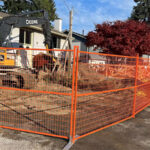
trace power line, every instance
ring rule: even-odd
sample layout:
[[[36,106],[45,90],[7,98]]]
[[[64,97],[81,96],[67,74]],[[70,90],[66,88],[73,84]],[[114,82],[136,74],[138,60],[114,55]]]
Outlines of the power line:
[[[67,1],[68,0],[62,0],[62,1],[67,9],[69,10],[69,13],[72,9],[74,13],[78,16],[80,16],[79,12],[78,14],[77,8],[76,10],[73,6],[72,8]],[[91,28],[93,26],[95,26],[95,21],[94,23],[93,19],[90,18],[93,23],[93,25],[91,24],[92,25],[88,24],[90,25],[87,24],[85,25]],[[79,26],[84,29],[85,28],[83,24],[81,22],[79,18],[78,25]],[[72,26],[77,26],[75,24]]]
[[[64,3],[66,7],[69,11],[71,10],[69,5],[67,1],[66,0],[62,0]]]
[[[91,25],[89,24],[90,25],[85,24],[87,25],[85,26],[92,26],[93,23],[93,27],[94,25],[95,27],[96,23],[92,18],[87,18],[90,19],[92,23]],[[80,15],[76,9],[74,9],[75,14],[79,16],[80,16]],[[81,25],[80,19],[78,23],[80,23]]]
[[[92,27],[94,30],[94,27],[96,23],[95,24],[92,18],[90,18],[90,19],[92,23],[90,24],[89,22],[87,25],[87,22],[84,24],[81,22],[79,18],[81,17],[78,17],[78,24],[76,24],[78,25],[74,24],[74,27],[77,26],[81,28],[81,30],[84,30],[86,27],[91,28],[92,31]],[[77,16],[81,16],[80,15],[77,10],[76,8],[74,11],[75,13],[73,14],[76,14]]]

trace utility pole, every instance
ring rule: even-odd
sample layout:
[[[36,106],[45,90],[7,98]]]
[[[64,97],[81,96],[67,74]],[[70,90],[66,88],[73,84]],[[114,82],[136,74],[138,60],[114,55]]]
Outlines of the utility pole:
[[[70,34],[69,38],[70,42],[70,47],[72,50],[72,31],[73,17],[73,10],[71,10],[70,13],[69,28]]]
[[[69,14],[70,14],[69,25],[69,41],[68,39],[69,45],[69,49],[73,49],[72,42],[72,31],[73,17],[73,10],[71,10]],[[68,65],[68,71],[70,77],[71,75],[71,64],[72,52],[69,52]]]

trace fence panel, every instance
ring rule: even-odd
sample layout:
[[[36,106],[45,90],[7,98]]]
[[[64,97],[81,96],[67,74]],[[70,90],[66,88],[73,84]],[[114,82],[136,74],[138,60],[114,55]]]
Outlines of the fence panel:
[[[70,134],[71,111],[72,93],[72,76],[73,72],[69,65],[63,65],[66,63],[65,58],[66,53],[71,52],[73,56],[74,50],[54,50],[32,49],[10,49],[0,48],[0,54],[2,57],[0,64],[1,66],[0,70],[1,72],[0,77],[1,81],[0,90],[1,97],[0,98],[0,127],[36,133],[64,138],[69,138]],[[50,56],[52,55],[48,52],[53,52],[59,54],[56,58]],[[70,75],[67,73],[70,68]]]
[[[149,59],[145,58],[139,58],[138,72],[138,80],[137,85],[136,100],[136,110],[135,108],[136,113],[140,112],[141,111],[150,104],[150,93],[149,95],[150,87],[150,72]]]
[[[150,73],[149,60],[143,58],[96,53],[79,51],[79,47],[74,47],[74,50],[54,50],[10,48],[0,48],[0,127],[5,128],[41,134],[53,136],[68,139],[70,138],[72,143],[73,143],[78,139],[108,127],[133,117],[150,104],[150,96],[149,92],[150,88]],[[69,53],[71,53],[71,60],[68,59]],[[57,57],[52,56],[51,52],[53,52]]]
[[[135,91],[136,69],[136,64],[137,60],[136,57],[132,57],[120,56],[104,54],[97,53],[85,52],[79,51],[80,57],[78,64],[78,82],[76,112],[76,134],[78,139],[94,132],[102,129],[127,118],[132,117],[133,113],[134,104],[135,98]]]

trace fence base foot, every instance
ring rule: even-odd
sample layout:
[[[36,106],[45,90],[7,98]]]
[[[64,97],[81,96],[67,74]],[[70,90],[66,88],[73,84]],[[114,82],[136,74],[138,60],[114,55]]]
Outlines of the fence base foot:
[[[70,141],[69,141],[67,145],[62,149],[64,150],[68,150],[72,147],[74,143]]]
[[[74,144],[77,140],[76,139],[74,143],[73,144],[72,139],[71,137],[68,143],[63,149],[64,150],[69,150]],[[77,137],[78,137],[78,135],[74,136]]]

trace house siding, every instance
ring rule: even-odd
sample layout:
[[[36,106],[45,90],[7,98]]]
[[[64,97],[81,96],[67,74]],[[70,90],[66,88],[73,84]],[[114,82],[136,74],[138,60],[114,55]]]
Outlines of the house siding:
[[[31,35],[31,44],[22,44],[26,49],[26,47],[33,48],[38,48],[45,49],[44,40],[44,35],[42,33],[38,32],[35,32],[34,29]],[[20,67],[26,66],[27,67],[32,68],[32,62],[33,56],[39,54],[40,52],[44,52],[45,54],[45,51],[35,51],[29,50],[25,51],[25,52],[27,56],[27,62],[28,63],[24,64],[23,65],[21,61],[23,57],[26,57],[22,55],[24,55],[25,54],[17,55],[16,58],[16,65]],[[9,47],[14,47],[18,48],[20,46],[19,39],[20,29],[18,28],[14,28],[12,31],[10,38],[10,40],[8,44]],[[16,53],[16,50],[11,51],[14,53]],[[8,41],[9,37],[9,35],[7,38]],[[31,28],[30,30],[32,30]]]

